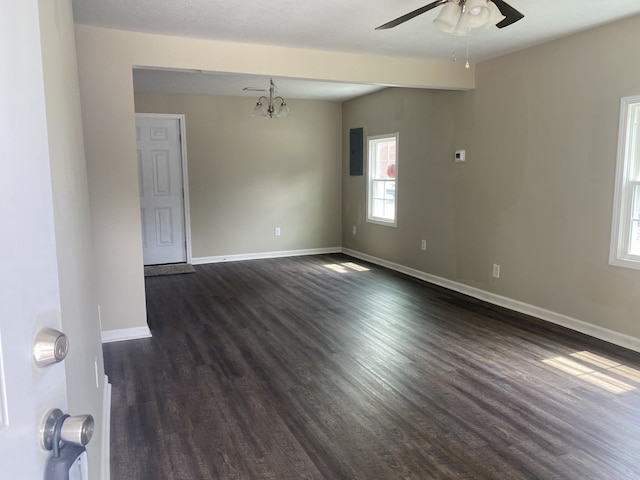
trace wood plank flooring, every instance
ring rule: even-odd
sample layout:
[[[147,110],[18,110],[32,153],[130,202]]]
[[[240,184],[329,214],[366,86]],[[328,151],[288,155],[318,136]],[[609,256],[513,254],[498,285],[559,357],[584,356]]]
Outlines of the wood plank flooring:
[[[106,372],[113,386],[111,460],[112,480],[285,479],[363,480],[414,479],[640,479],[640,355],[564,329],[463,296],[342,255],[327,255],[196,266],[196,274],[146,278],[148,318],[153,338],[104,345]]]

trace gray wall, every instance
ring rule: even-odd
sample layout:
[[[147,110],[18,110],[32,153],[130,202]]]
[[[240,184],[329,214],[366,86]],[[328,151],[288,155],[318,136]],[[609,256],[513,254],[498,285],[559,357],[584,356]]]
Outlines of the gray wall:
[[[203,95],[153,94],[135,94],[135,107],[137,113],[172,113],[185,115],[191,219],[192,251],[194,259],[240,254],[311,249],[337,248],[341,245],[341,104],[332,102],[288,100],[293,116],[274,120],[252,117],[255,99],[251,98]],[[274,237],[274,227],[281,227],[281,237]]]
[[[640,93],[640,73],[637,67],[635,46],[640,40],[640,16],[477,65],[476,89],[469,92],[443,92],[390,89],[344,103],[343,124],[343,245],[347,248],[546,310],[636,339],[640,338],[640,271],[608,266],[608,260],[620,97]],[[366,224],[365,178],[348,176],[348,128],[365,127],[365,136],[399,131],[398,229]],[[467,163],[453,164],[454,150],[467,149]],[[492,264],[502,265],[501,279],[492,278]],[[428,252],[420,252],[420,239],[427,239]],[[351,235],[351,226],[358,225],[358,234]]]

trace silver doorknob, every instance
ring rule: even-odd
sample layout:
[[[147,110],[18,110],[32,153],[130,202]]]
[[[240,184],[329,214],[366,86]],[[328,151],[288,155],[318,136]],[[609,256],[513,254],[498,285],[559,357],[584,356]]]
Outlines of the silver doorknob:
[[[74,416],[64,415],[60,409],[53,409],[47,413],[42,422],[40,434],[40,442],[43,449],[48,450],[55,450],[58,445],[56,445],[56,440],[65,444],[71,444],[79,446],[86,446],[90,441],[94,432],[94,420],[92,415],[82,415]]]
[[[63,333],[57,330],[50,328],[42,328],[37,334],[34,341],[33,356],[35,364],[39,367],[44,367],[48,365],[60,362],[66,357],[69,347],[68,337]]]

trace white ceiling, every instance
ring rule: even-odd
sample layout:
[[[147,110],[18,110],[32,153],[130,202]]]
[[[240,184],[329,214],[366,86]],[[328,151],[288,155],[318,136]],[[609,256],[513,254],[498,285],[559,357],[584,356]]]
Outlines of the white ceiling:
[[[434,9],[393,29],[376,31],[375,27],[427,4],[428,0],[136,0],[73,0],[75,23],[136,31],[241,42],[258,43],[335,51],[430,59],[449,60],[454,46],[454,37],[441,32],[431,23],[440,8]],[[631,16],[640,14],[640,0],[508,0],[509,4],[524,14],[524,19],[503,29],[493,28],[470,36],[470,61],[475,63],[493,58],[583,30]],[[250,87],[268,85],[268,77],[253,78],[214,75],[197,72],[139,71],[136,75],[136,88],[154,92],[159,88],[191,88],[193,93],[215,93],[241,95],[237,90],[239,85]],[[332,99],[339,101],[372,91],[372,86],[343,85],[338,83],[305,81],[300,98]],[[296,81],[274,78],[283,95],[295,99]],[[457,39],[458,56],[466,50],[466,39]],[[208,79],[222,90],[207,86]],[[232,94],[225,89],[233,86],[237,89]]]

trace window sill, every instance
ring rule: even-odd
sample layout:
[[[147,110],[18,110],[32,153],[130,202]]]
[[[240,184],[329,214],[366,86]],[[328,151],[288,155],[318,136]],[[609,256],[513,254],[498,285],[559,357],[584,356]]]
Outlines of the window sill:
[[[390,227],[396,228],[397,226],[397,222],[395,221],[388,221],[380,219],[373,218],[369,218],[366,220],[368,224],[369,223]]]
[[[616,266],[620,267],[633,269],[640,270],[640,260],[636,260],[623,258],[609,258],[609,265]]]

